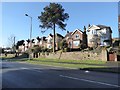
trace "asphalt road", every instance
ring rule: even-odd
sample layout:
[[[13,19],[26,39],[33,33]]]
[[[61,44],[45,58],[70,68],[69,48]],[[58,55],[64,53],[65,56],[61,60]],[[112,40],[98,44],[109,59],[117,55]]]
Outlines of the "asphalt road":
[[[80,70],[70,69],[58,67],[47,66],[41,65],[35,65],[23,63],[11,62],[2,62],[2,88],[120,88],[120,85],[118,85],[118,74],[112,73],[96,72],[92,71],[88,71]]]

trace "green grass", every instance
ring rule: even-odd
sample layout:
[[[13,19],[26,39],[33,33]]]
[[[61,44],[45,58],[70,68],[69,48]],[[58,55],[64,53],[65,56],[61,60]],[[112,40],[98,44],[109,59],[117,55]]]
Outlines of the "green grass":
[[[26,60],[25,62],[33,64],[42,64],[46,65],[59,66],[63,67],[76,68],[100,68],[105,67],[103,64],[107,63],[103,61],[91,60],[67,60],[59,59],[61,60],[57,59],[50,59],[42,58],[38,58],[36,59],[30,60]]]
[[[25,61],[25,62],[33,64],[37,64],[40,65],[38,64],[46,65],[59,66],[63,67],[76,68],[101,68],[105,66],[90,65],[82,64],[71,64],[65,63],[61,63],[57,62],[59,63],[55,62],[48,62],[36,61],[32,60],[29,60]]]
[[[78,63],[82,64],[80,63],[84,64],[82,63],[87,64],[105,64],[106,62],[107,61],[95,60],[71,60],[57,59],[52,59],[40,58],[36,58],[38,59],[33,59],[39,61],[53,62],[57,62],[57,63],[61,62],[62,64],[62,62],[67,63],[75,63],[80,64]]]
[[[11,59],[9,60],[13,62],[17,62],[21,61],[27,63],[39,65],[44,65],[49,66],[47,65],[54,66],[59,66],[64,68],[79,69],[89,69],[95,71],[93,70],[97,71],[108,72],[118,73],[119,72],[120,73],[116,68],[110,68],[105,64],[108,62],[97,60],[67,60],[59,59],[61,60],[57,59],[52,59],[42,58],[39,58],[30,60],[26,59],[17,59],[13,60]],[[111,62],[114,63],[120,63],[120,62]]]

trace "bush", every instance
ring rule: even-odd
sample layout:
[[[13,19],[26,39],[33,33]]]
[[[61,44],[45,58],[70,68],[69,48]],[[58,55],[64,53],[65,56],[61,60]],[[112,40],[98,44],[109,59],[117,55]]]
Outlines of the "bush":
[[[63,52],[67,52],[70,51],[70,48],[65,48],[64,47]]]
[[[46,52],[46,55],[49,55],[49,52]]]
[[[45,52],[42,51],[42,55],[45,55]]]
[[[89,50],[93,50],[93,47],[89,47]]]
[[[51,54],[53,52],[53,48],[52,48],[48,50]]]

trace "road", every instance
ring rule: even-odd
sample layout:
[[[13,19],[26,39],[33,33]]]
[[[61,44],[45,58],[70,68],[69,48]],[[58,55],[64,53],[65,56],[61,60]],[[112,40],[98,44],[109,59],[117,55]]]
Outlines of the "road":
[[[118,84],[118,74],[112,73],[108,73],[100,72],[90,71],[80,70],[70,69],[59,67],[48,66],[40,65],[34,65],[25,63],[11,62],[2,62],[2,88],[120,88],[120,87]]]

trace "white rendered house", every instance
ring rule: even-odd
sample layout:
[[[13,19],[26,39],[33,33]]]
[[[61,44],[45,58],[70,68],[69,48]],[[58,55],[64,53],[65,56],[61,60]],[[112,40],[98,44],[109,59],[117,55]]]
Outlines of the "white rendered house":
[[[88,39],[88,46],[90,47],[94,46],[92,45],[94,44],[102,46],[110,46],[112,43],[112,34],[111,36],[112,32],[112,31],[110,27],[109,26],[101,25],[93,25],[89,27],[87,31]]]

